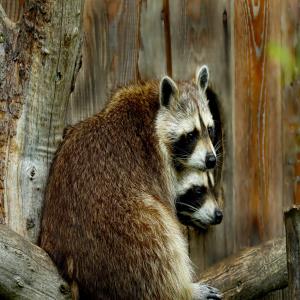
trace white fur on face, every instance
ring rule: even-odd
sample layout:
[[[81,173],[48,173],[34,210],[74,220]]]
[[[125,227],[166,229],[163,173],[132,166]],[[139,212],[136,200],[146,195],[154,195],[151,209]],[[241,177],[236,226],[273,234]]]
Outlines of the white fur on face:
[[[208,108],[208,102],[206,107],[202,109],[202,111],[200,110],[201,117],[206,128],[210,126],[213,127],[214,125],[214,123],[212,115],[209,109]]]
[[[205,224],[209,224],[213,223],[215,215],[215,211],[218,207],[217,202],[212,197],[208,197],[205,201],[204,204],[191,215],[192,219],[196,221],[198,220],[202,223]]]
[[[209,172],[207,172],[211,183],[213,187],[215,185],[213,172],[211,171]]]
[[[183,215],[189,216],[194,223],[204,227],[213,223],[215,219],[215,211],[220,208],[213,194],[210,191],[209,178],[213,187],[214,186],[213,173],[212,171],[208,172],[204,172],[192,170],[187,172],[178,180],[177,187],[177,195],[184,195],[188,190],[194,186],[202,186],[206,187],[208,191],[206,195],[204,195],[204,202],[201,207],[198,208],[193,206],[193,204],[187,204],[194,207],[194,212],[184,211],[179,212]]]
[[[170,134],[171,132],[174,142],[179,137],[184,134],[186,134],[194,130],[195,126],[197,128],[200,126],[199,122],[195,116],[188,116],[184,117],[182,116],[175,121],[175,117],[173,120],[173,122],[170,122],[168,128]]]
[[[158,113],[156,121],[156,131],[158,135],[160,145],[165,145],[164,150],[171,149],[166,145],[171,145],[179,139],[183,135],[193,131],[196,127],[200,133],[198,142],[192,154],[185,158],[184,164],[188,167],[195,168],[202,170],[206,170],[206,166],[205,161],[208,154],[214,154],[216,157],[216,153],[208,134],[203,132],[209,126],[214,127],[214,122],[208,106],[208,101],[203,91],[199,91],[195,86],[186,83],[177,86],[179,90],[178,99],[171,97],[170,107],[161,107]],[[205,128],[202,128],[199,117],[201,118]],[[171,161],[172,153],[169,153],[169,161]]]
[[[216,157],[216,153],[211,141],[209,137],[205,137],[207,138],[201,139],[199,140],[196,147],[195,147],[194,151],[188,160],[187,165],[191,167],[200,169],[205,171],[206,167],[206,163],[205,162],[207,154],[211,153],[215,155]]]
[[[205,172],[193,171],[186,174],[185,173],[181,180],[178,181],[177,186],[177,195],[182,195],[186,193],[192,186],[203,186],[208,187],[208,183],[207,176]]]

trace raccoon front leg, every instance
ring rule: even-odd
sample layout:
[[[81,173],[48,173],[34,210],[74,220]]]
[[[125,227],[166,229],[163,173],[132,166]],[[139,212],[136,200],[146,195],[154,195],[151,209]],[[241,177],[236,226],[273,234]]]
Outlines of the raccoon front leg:
[[[220,291],[217,289],[208,285],[207,285],[200,283],[194,283],[193,286],[193,300],[210,300],[208,299],[218,300],[222,299],[222,295]]]

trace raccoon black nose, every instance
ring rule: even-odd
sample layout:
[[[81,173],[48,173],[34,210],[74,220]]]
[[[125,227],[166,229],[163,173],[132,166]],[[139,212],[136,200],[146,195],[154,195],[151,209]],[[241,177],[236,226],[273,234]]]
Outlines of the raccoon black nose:
[[[220,224],[223,218],[223,216],[222,212],[218,209],[215,211],[215,217],[214,224]]]
[[[205,163],[207,169],[211,169],[215,167],[216,163],[216,158],[214,154],[209,154],[206,156]]]

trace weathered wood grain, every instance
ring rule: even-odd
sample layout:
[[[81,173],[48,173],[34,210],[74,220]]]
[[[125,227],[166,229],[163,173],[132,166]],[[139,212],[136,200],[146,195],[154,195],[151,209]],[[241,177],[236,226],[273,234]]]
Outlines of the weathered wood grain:
[[[30,300],[51,299],[70,299],[70,291],[66,282],[62,279],[50,258],[45,251],[31,243],[14,232],[4,225],[0,225],[0,299],[26,299]]]
[[[4,197],[4,179],[5,165],[6,147],[11,120],[11,115],[5,114],[6,106],[6,101],[0,100],[0,224],[4,224],[5,220]],[[15,25],[7,16],[2,6],[0,4],[0,68],[0,94],[4,95],[3,86],[6,84],[2,82],[6,75],[7,68],[7,53],[6,49],[8,45],[12,42],[14,33],[15,33],[14,29]],[[13,93],[13,91],[10,92]]]
[[[83,0],[69,1],[50,1],[36,2],[28,1],[24,9],[24,16],[13,32],[6,35],[5,45],[6,49],[5,54],[6,65],[0,88],[0,100],[3,119],[7,119],[1,139],[5,141],[2,146],[1,157],[5,167],[2,171],[4,192],[5,212],[5,220],[8,225],[17,232],[35,242],[38,236],[44,190],[50,164],[61,137],[65,122],[66,105],[70,95],[80,51],[81,39],[81,13]]]
[[[285,218],[286,240],[287,267],[288,269],[288,285],[289,295],[290,299],[300,299],[300,206],[294,206],[294,207],[285,212]]]
[[[230,1],[181,1],[170,1],[170,14],[172,62],[173,75],[175,79],[185,80],[192,79],[196,71],[196,67],[202,64],[207,64],[210,70],[210,79],[213,87],[220,98],[220,103],[225,126],[226,151],[225,155],[224,176],[224,220],[221,224],[200,235],[191,229],[189,230],[190,248],[190,253],[192,260],[200,271],[211,265],[215,262],[233,253],[235,231],[232,183],[232,163],[233,159],[232,152],[232,107],[231,38],[231,14]]]
[[[282,114],[283,136],[283,157],[284,187],[283,193],[284,197],[284,209],[288,209],[294,203],[300,204],[300,117],[300,82],[299,78],[300,74],[300,25],[299,21],[300,15],[300,6],[298,0],[282,1],[281,6],[282,13],[281,26],[282,30],[281,32],[282,48],[291,63],[286,65],[277,59],[277,63],[281,64],[282,74]]]
[[[260,296],[264,295],[273,290],[280,289],[287,285],[287,273],[286,258],[285,239],[281,238],[281,239],[272,240],[257,246],[245,249],[213,266],[200,275],[200,281],[214,286],[221,290],[224,296],[224,299],[241,299],[245,300],[250,299],[254,299]]]
[[[70,290],[67,284],[60,276],[48,255],[41,249],[14,232],[4,225],[0,225],[0,298],[11,299],[70,299]],[[286,286],[287,282],[287,272],[285,243],[285,239],[277,239],[255,247],[245,249],[235,255],[224,260],[203,273],[200,279],[201,281],[218,287],[224,294],[224,299],[252,299],[273,290]]]
[[[282,93],[283,118],[282,119],[284,136],[283,134],[283,141],[284,149],[283,156],[284,186],[283,196],[284,202],[284,208],[286,209],[293,204],[300,204],[300,129],[300,80],[296,79],[291,82],[286,84],[283,88]]]
[[[156,78],[161,78],[162,76],[167,74],[167,61],[166,54],[165,31],[165,19],[164,15],[169,13],[164,8],[164,0],[150,1],[144,0],[141,2],[140,17],[140,42],[138,66],[138,71],[140,75],[140,78],[144,80]]]
[[[283,209],[282,194],[282,133],[281,118],[282,114],[281,107],[280,68],[272,62],[268,55],[267,48],[270,42],[280,42],[280,1],[236,1],[234,6],[235,18],[235,101],[234,108],[235,112],[234,155],[234,179],[235,201],[234,207],[236,216],[235,223],[237,227],[236,238],[237,247],[241,247],[256,244],[283,234],[283,226],[282,213]]]
[[[83,51],[83,65],[78,77],[75,89],[69,104],[67,123],[74,123],[101,110],[106,102],[111,90],[115,88],[137,80],[139,76],[137,67],[139,50],[139,27],[140,5],[138,0],[128,0],[124,1],[116,0],[111,1],[95,0],[87,0],[85,5],[84,16],[85,37]]]
[[[234,175],[235,223],[238,229],[235,237],[237,249],[244,246],[254,245],[272,238],[283,235],[283,220],[282,216],[283,206],[283,175],[282,162],[283,156],[282,131],[281,80],[280,66],[273,61],[268,52],[269,47],[271,43],[280,44],[281,40],[281,10],[279,1],[239,1],[234,4],[235,24],[235,40],[234,44],[235,52],[235,101],[234,108],[235,114],[234,147],[235,151],[233,169]],[[282,299],[282,294],[272,295],[272,299]]]

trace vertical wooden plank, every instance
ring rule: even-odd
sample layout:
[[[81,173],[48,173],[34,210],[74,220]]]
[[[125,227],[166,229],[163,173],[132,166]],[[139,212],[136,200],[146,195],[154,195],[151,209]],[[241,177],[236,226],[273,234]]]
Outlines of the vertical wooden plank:
[[[165,27],[164,16],[167,12],[163,8],[163,0],[151,1],[143,0],[141,6],[140,29],[140,40],[139,59],[138,66],[140,77],[144,80],[156,78],[160,78],[167,73],[166,53],[165,36]]]
[[[282,205],[285,209],[291,206],[297,198],[295,194],[295,187],[297,184],[295,165],[297,164],[297,152],[299,152],[299,141],[297,142],[297,130],[299,130],[300,114],[300,104],[298,100],[300,96],[300,84],[297,78],[299,74],[295,73],[295,65],[296,57],[300,54],[299,49],[299,26],[300,8],[298,0],[289,0],[285,1],[281,1],[280,22],[280,26],[281,40],[274,40],[270,39],[271,45],[281,47],[281,52],[285,54],[285,59],[291,59],[293,65],[286,65],[281,61],[282,57],[271,57],[272,63],[276,63],[281,69],[281,85],[278,83],[281,88],[282,121],[281,119],[283,132],[282,139],[282,150],[283,152],[281,164],[283,168],[283,178]],[[287,293],[287,289],[280,291],[271,293],[266,296],[261,299],[290,299]],[[274,23],[276,19],[271,19],[271,23]],[[280,220],[283,218],[279,215]]]
[[[69,104],[67,123],[74,123],[101,110],[111,90],[120,85],[124,85],[130,82],[137,80],[139,76],[137,67],[139,50],[139,13],[140,5],[138,0],[131,1],[129,0],[124,1],[116,0],[111,1],[97,0],[87,0],[85,4],[84,19],[85,35],[83,57],[83,64],[77,79],[75,89]]]
[[[233,253],[234,231],[232,197],[232,169],[231,165],[232,159],[232,127],[231,78],[231,17],[230,1],[212,1],[188,0],[184,1],[176,0],[170,2],[170,14],[172,53],[172,65],[174,78],[182,80],[192,79],[196,71],[196,67],[202,64],[208,64],[210,71],[210,76],[213,87],[221,99],[221,107],[223,111],[226,136],[226,150],[224,174],[224,219],[222,224],[210,229],[208,232],[200,235],[193,230],[189,228],[190,250],[190,255],[199,272],[200,272],[218,260]]]
[[[281,43],[280,27],[281,14],[280,1],[263,0],[254,2],[248,0],[235,2],[234,8],[235,18],[234,34],[235,56],[235,85],[234,106],[235,114],[234,147],[234,190],[236,234],[236,250],[246,246],[254,245],[283,234],[283,199],[282,142],[281,78],[280,67],[269,57],[268,48],[271,43]],[[282,299],[282,295],[278,292],[262,299]]]
[[[236,218],[235,220],[237,229],[236,234],[237,248],[256,244],[283,234],[282,209],[283,205],[282,194],[282,144],[281,111],[280,71],[278,66],[272,62],[267,54],[267,49],[269,42],[280,42],[280,1],[267,1],[236,1],[234,6],[235,16],[235,98],[235,121],[234,144],[235,149],[234,166],[234,181]]]

